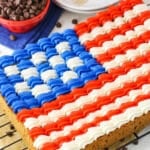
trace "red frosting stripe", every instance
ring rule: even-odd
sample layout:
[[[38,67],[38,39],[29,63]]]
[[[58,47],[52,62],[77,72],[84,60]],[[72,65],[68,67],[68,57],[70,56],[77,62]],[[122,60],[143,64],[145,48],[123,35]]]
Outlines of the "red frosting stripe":
[[[92,120],[92,123],[87,123],[85,124],[80,128],[71,132],[70,133],[69,135],[60,137],[55,140],[52,142],[47,143],[43,145],[42,150],[49,150],[46,148],[53,148],[54,145],[57,150],[61,145],[62,143],[71,141],[73,139],[77,136],[82,134],[86,132],[88,128],[93,127],[101,123],[101,122],[109,120],[111,117],[122,113],[129,108],[137,106],[139,102],[143,101],[149,98],[150,98],[150,94],[148,95],[142,95],[139,97],[135,99],[135,101],[123,103],[119,108],[115,110],[111,110],[104,116],[100,116],[95,118],[93,122]]]
[[[33,117],[38,117],[39,115],[46,114],[51,111],[54,110],[62,108],[65,104],[73,102],[78,98],[81,96],[86,95],[87,95],[88,92],[92,91],[93,87],[95,89],[97,89],[101,87],[106,83],[108,82],[112,82],[120,75],[122,75],[126,73],[131,69],[138,67],[147,62],[150,62],[150,54],[148,53],[147,55],[143,56],[142,56],[131,62],[126,62],[120,67],[113,69],[109,70],[109,74],[103,74],[99,76],[97,80],[88,82],[83,88],[74,89],[71,93],[59,96],[55,101],[46,103],[40,108],[34,108],[30,110],[23,110],[18,113],[17,116],[20,121],[24,122],[26,118]]]
[[[76,121],[87,116],[90,113],[100,109],[103,106],[111,103],[114,102],[117,97],[120,97],[125,95],[128,94],[129,91],[135,89],[139,89],[142,85],[146,83],[148,84],[149,82],[147,81],[149,76],[150,76],[150,72],[149,74],[145,76],[141,76],[138,78],[137,78],[135,82],[131,81],[127,83],[126,83],[119,89],[117,89],[113,91],[112,90],[108,96],[104,96],[97,98],[96,102],[94,102],[91,104],[84,105],[80,110],[72,112],[69,116],[65,116],[65,117],[59,119],[58,121],[50,123],[43,127],[45,131],[45,132],[48,136],[51,132],[61,130],[66,126],[69,125],[71,125]],[[34,132],[34,128],[29,131],[29,132],[32,136],[33,133],[31,132]],[[33,138],[35,137],[30,136]]]
[[[124,33],[130,30],[134,30],[134,26],[135,27],[139,25],[142,25],[143,24],[145,20],[149,19],[150,13],[150,11],[146,11],[144,12],[143,12],[138,16],[132,19],[130,19],[132,20],[128,22],[123,24],[122,26],[121,24],[121,27],[114,29],[113,29],[108,33],[102,35],[98,35],[97,37],[90,41],[86,41],[84,44],[87,50],[90,50],[90,48],[102,46],[102,45],[105,41],[109,41],[113,39],[116,35],[120,34],[124,34],[122,35],[126,34]]]
[[[113,57],[116,57],[114,55],[110,55],[108,52],[108,54],[102,55],[100,55],[96,58],[98,62],[103,64],[105,62],[109,61],[113,59]],[[146,56],[138,56],[140,57],[135,58],[138,59],[140,60],[141,63],[143,61],[140,59],[145,59],[145,57],[146,57],[147,60],[150,58]],[[149,56],[149,53],[145,54]],[[126,65],[126,61],[125,63],[122,65]],[[121,49],[120,48],[120,50],[121,50]],[[112,50],[111,51],[112,53]],[[127,63],[128,63],[128,62],[127,61]]]
[[[131,9],[136,5],[144,2],[141,1],[143,0],[137,0],[123,1],[124,0],[120,1],[119,5],[113,6],[105,10],[100,12],[101,13],[96,13],[98,14],[94,17],[92,17],[88,19],[84,22],[80,23],[79,24],[75,26],[75,30],[78,36],[80,36],[85,33],[89,32],[95,27],[100,26],[106,22],[109,21],[114,20],[114,18],[119,16],[123,16],[124,12]],[[94,24],[93,22],[94,20]]]

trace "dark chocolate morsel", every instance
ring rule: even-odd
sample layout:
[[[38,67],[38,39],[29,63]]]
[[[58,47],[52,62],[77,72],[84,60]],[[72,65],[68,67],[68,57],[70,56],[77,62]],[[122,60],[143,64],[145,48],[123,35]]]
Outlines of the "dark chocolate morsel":
[[[138,145],[138,140],[136,138],[133,142],[134,145]]]
[[[56,27],[60,28],[62,25],[60,22],[57,22],[56,25]]]
[[[0,17],[10,20],[22,20],[20,21],[32,18],[39,14],[43,9],[46,5],[47,0],[0,0]]]
[[[15,129],[13,125],[11,123],[10,125],[10,129],[13,130]]]
[[[78,20],[76,19],[72,19],[72,23],[75,24],[79,23],[78,22]]]
[[[17,39],[16,36],[15,36],[11,34],[10,37],[9,35],[10,40],[15,41]]]
[[[5,133],[10,137],[12,137],[14,135],[12,131],[9,131]]]

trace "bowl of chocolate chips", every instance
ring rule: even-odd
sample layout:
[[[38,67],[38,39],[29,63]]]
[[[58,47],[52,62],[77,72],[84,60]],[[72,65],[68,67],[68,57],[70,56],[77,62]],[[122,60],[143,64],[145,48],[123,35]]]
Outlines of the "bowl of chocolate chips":
[[[16,33],[24,33],[30,30],[40,23],[43,19],[47,13],[50,5],[50,0],[0,0],[0,24],[9,30]]]

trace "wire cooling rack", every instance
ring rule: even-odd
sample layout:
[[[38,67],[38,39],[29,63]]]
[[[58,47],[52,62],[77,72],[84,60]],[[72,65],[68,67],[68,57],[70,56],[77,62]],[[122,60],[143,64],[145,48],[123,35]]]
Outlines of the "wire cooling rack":
[[[7,117],[5,113],[1,110],[0,111],[0,150],[28,150],[27,146],[25,144],[20,135],[16,130]],[[139,134],[135,133],[129,137],[125,139],[123,139],[118,142],[109,148],[105,149],[108,150],[127,150],[127,147],[130,145],[137,145],[139,142],[139,146],[140,145],[139,141],[147,136],[149,136],[150,138],[150,127],[149,127],[140,133]],[[137,149],[137,148],[138,147],[134,148]],[[130,150],[129,148],[128,150]]]

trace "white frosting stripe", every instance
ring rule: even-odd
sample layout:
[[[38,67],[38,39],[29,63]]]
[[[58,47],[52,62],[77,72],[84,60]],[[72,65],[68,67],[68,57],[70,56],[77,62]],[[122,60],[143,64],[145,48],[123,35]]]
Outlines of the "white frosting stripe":
[[[20,93],[30,91],[30,87],[28,86],[27,82],[19,82],[17,83],[16,83],[14,87],[17,94],[18,93],[19,94]]]
[[[130,91],[128,95],[121,97],[116,99],[114,103],[109,104],[102,107],[101,109],[91,113],[87,116],[84,118],[78,120],[78,121],[71,125],[65,127],[63,130],[59,131],[55,131],[50,134],[49,138],[51,142],[55,140],[60,137],[65,136],[71,133],[71,131],[76,130],[77,130],[83,126],[83,125],[87,123],[91,123],[96,117],[98,117],[106,115],[109,111],[119,109],[121,105],[127,102],[129,102],[134,101],[137,97],[141,95],[145,95],[149,93],[150,93],[150,89],[149,87],[148,91],[146,90],[150,85],[150,84],[144,84],[141,89],[134,90]],[[113,115],[112,119],[117,127],[120,127],[122,124],[122,122],[116,121],[116,117],[114,116]],[[109,133],[109,129],[107,129],[106,132],[106,134]],[[37,142],[38,141],[40,137],[39,136],[35,142]],[[127,117],[128,121],[134,119],[128,118]],[[131,116],[132,118],[132,115]]]
[[[75,139],[69,142],[64,142],[60,148],[58,149],[61,150],[72,150],[72,147],[79,149],[84,149],[86,145],[91,143],[99,137],[110,133],[110,132],[115,130],[115,129],[119,128],[126,123],[130,122],[128,121],[132,121],[137,117],[139,117],[145,114],[149,111],[150,111],[150,99],[146,99],[144,100],[139,102],[137,106],[129,107],[125,109],[122,113],[116,115],[112,115],[110,119],[99,123],[98,122],[97,126],[91,127],[86,130],[88,131],[75,137]],[[43,136],[39,136],[35,139],[34,144],[34,145],[37,149],[41,149],[44,143],[49,142],[53,143],[58,138],[68,135],[70,131],[74,131],[79,129],[83,125],[86,123],[90,123],[91,122],[97,117],[103,116],[99,113],[101,112],[96,111],[98,112],[94,112],[91,114],[86,118],[87,119],[86,122],[84,118],[83,122],[82,119],[77,122],[71,126],[69,126],[65,127],[63,131],[58,132],[56,131],[51,133],[50,136],[44,136],[44,139],[42,138]],[[119,109],[119,106],[118,108],[115,109]],[[75,144],[76,146],[76,147],[74,146]]]
[[[112,82],[107,83],[103,85],[100,89],[96,89],[90,92],[88,95],[82,96],[74,101],[75,102],[64,105],[61,109],[57,110],[54,110],[48,113],[48,115],[46,115],[48,121],[49,120],[50,122],[54,122],[56,121],[60,118],[64,116],[69,116],[71,112],[81,109],[84,105],[89,104],[91,104],[96,101],[99,96],[99,95],[104,96],[108,95],[114,90],[119,89],[123,87],[123,84],[127,83],[131,83],[135,81],[136,81],[137,78],[141,76],[145,76],[149,74],[150,72],[150,63],[146,63],[148,64],[144,64],[140,67],[135,69],[131,69],[127,74],[119,76]],[[32,118],[27,118],[24,123],[25,127],[29,129],[33,128],[34,127],[38,126],[38,125],[34,123],[35,119],[33,119],[33,124],[30,122],[32,122]],[[35,118],[39,121],[36,122],[40,122],[39,119],[40,118]]]
[[[134,120],[135,118],[147,113],[149,110],[150,112],[150,99],[147,99],[139,103],[138,106],[134,107],[131,107],[127,109],[127,110],[122,113],[118,115],[113,116],[110,120],[106,121],[103,122],[94,127],[88,129],[87,132],[81,135],[75,137],[75,139],[69,142],[67,142],[63,143],[59,150],[75,150],[84,149],[86,145],[90,144],[91,143],[99,137],[109,133],[109,132],[113,131],[117,128],[120,128],[120,126],[124,125],[124,124],[129,122],[130,120]],[[34,145],[36,146],[36,142]]]
[[[55,55],[50,58],[48,59],[50,60],[48,60],[51,65],[53,68],[57,65],[65,64],[65,62],[63,58],[59,55]]]
[[[37,65],[47,61],[47,60],[46,56],[44,52],[40,51],[41,52],[37,52],[32,55],[32,59],[31,59],[34,65]]]
[[[41,77],[44,82],[47,83],[50,79],[54,79],[58,77],[57,72],[53,69],[49,70],[47,70],[41,73]]]
[[[72,71],[67,71],[65,72],[64,72],[61,78],[64,83],[66,83],[70,80],[73,79],[77,79],[78,78],[78,74]]]
[[[114,59],[108,62],[104,62],[103,65],[107,70],[114,69],[112,68],[120,67],[126,62],[131,62],[135,60],[137,60],[135,59],[141,56],[146,56],[150,51],[150,43],[142,43],[144,44],[140,44],[137,49],[131,49],[127,50],[125,54],[116,55]]]
[[[74,70],[74,68],[81,66],[83,66],[84,65],[83,60],[82,60],[78,57],[75,57],[68,59],[67,64],[68,68],[71,68],[69,69]]]
[[[71,49],[71,48],[68,42],[62,42],[56,45],[56,49],[59,54],[61,54],[66,51],[70,51]]]
[[[100,48],[99,46],[90,48],[89,52],[90,52],[93,57],[97,57],[98,55],[108,53],[111,48],[114,48],[122,44],[123,43],[127,42],[137,37],[138,37],[147,31],[150,30],[150,28],[147,24],[149,23],[150,25],[150,19],[147,19],[144,23],[144,25],[140,25],[135,27],[134,30],[130,30],[125,33],[125,35],[117,35],[112,39],[114,40],[104,42]]]
[[[39,74],[36,68],[34,67],[30,67],[26,69],[23,69],[21,72],[21,77],[26,81],[31,77],[38,77],[39,75]]]
[[[90,40],[90,41],[94,39],[96,36],[101,35],[108,33],[113,29],[118,28],[124,24],[130,21],[134,18],[139,16],[139,14],[145,11],[148,11],[149,9],[146,4],[139,4],[135,6],[134,7],[132,10],[125,11],[123,15],[123,17],[118,17],[114,19],[116,20],[112,21],[109,21],[105,23],[103,24],[105,25],[98,27],[100,26],[98,26],[91,30],[91,32],[87,33],[85,33],[79,36],[80,41],[81,43],[85,43],[85,42]]]
[[[41,84],[37,85],[31,89],[32,93],[35,97],[39,96],[40,94],[44,94],[50,92],[51,91],[50,87],[46,84]]]
[[[12,66],[8,66],[4,68],[4,72],[5,72],[7,76],[11,76],[14,75],[19,74],[19,71],[17,66],[15,65],[10,65]]]

